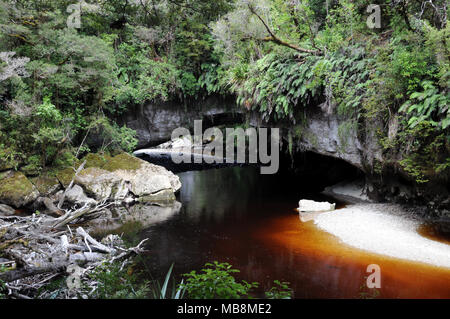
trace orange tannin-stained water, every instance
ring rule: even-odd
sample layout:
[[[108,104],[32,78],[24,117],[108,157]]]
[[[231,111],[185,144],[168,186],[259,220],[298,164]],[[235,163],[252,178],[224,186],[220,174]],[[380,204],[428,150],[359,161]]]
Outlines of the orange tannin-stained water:
[[[297,190],[298,181],[294,179],[290,184],[285,177],[279,181],[276,176],[260,176],[259,170],[247,167],[180,173],[183,186],[178,199],[183,205],[181,211],[166,221],[152,226],[142,232],[141,237],[149,237],[148,256],[145,261],[146,267],[151,270],[152,276],[163,280],[171,264],[175,263],[174,272],[178,280],[183,273],[202,269],[205,262],[228,262],[241,271],[236,279],[260,283],[254,297],[264,297],[264,292],[272,288],[274,280],[289,281],[295,298],[450,298],[450,270],[419,263],[387,257],[356,249],[342,243],[338,238],[319,229],[313,221],[301,222],[295,209],[300,198],[335,201],[319,194],[303,193]],[[381,272],[381,289],[368,289],[365,282],[370,274],[366,270],[370,264],[379,264]]]
[[[329,292],[337,292],[333,297],[346,298],[363,297],[367,292],[369,297],[378,295],[367,288],[361,288],[358,284],[364,285],[368,275],[367,266],[371,264],[378,264],[381,269],[381,288],[379,289],[379,297],[384,298],[450,298],[450,269],[436,267],[420,263],[407,261],[369,253],[341,243],[339,239],[317,228],[313,221],[301,222],[297,216],[293,214],[284,216],[273,221],[270,232],[257,232],[257,236],[268,245],[272,245],[274,250],[280,245],[293,252],[292,259],[298,261],[299,270],[314,277],[326,276],[331,291],[323,291],[323,297],[330,297]],[[308,263],[303,262],[305,258],[309,259]],[[315,292],[320,295],[320,291]]]

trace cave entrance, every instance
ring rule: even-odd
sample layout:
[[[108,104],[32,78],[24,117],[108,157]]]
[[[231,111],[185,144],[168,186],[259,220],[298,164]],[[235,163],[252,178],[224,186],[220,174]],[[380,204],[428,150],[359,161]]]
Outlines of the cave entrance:
[[[323,155],[308,151],[304,152],[292,154],[292,156],[285,152],[280,155],[280,169],[277,176],[291,182],[294,188],[300,191],[318,192],[322,192],[325,188],[345,181],[364,180],[365,175],[360,169],[341,159]]]

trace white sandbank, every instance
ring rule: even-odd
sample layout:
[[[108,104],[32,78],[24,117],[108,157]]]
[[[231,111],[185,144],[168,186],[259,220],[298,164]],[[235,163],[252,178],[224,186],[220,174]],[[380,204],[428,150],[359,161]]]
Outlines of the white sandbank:
[[[397,205],[379,204],[356,204],[331,212],[324,213],[314,218],[315,224],[321,229],[338,237],[345,243],[356,248],[391,257],[425,263],[441,267],[450,268],[450,245],[428,239],[420,235],[417,230],[421,223],[408,217],[401,213],[401,209]]]

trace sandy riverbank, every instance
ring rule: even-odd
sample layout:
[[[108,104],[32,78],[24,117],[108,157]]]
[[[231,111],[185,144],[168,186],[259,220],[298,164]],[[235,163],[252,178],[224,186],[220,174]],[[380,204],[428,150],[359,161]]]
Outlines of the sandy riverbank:
[[[364,250],[379,254],[407,260],[415,261],[442,267],[450,268],[450,245],[431,240],[422,236],[417,232],[417,228],[422,224],[418,221],[406,216],[399,206],[387,204],[356,204],[331,212],[321,214],[314,218],[314,222],[319,228],[336,236],[345,243],[351,246]]]

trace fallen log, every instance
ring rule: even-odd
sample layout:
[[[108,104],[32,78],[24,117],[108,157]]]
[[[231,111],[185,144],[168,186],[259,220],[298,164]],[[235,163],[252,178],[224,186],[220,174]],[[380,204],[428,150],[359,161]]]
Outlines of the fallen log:
[[[63,216],[57,219],[53,226],[54,228],[58,228],[62,227],[79,218],[85,215],[92,214],[100,211],[112,205],[113,205],[113,203],[109,203],[109,204],[102,203],[94,207],[89,206],[88,202],[83,207],[74,211],[69,211]]]
[[[80,227],[78,228],[77,229],[77,234],[83,237],[87,246],[89,247],[89,246],[86,241],[90,242],[93,246],[95,248],[103,252],[110,253],[115,253],[116,251],[115,249],[111,248],[108,247],[100,243],[93,238],[81,227]]]
[[[66,271],[67,264],[50,264],[43,267],[25,267],[11,271],[0,273],[0,280],[1,280],[7,283],[28,277],[40,274],[53,272],[54,273],[61,273]]]

